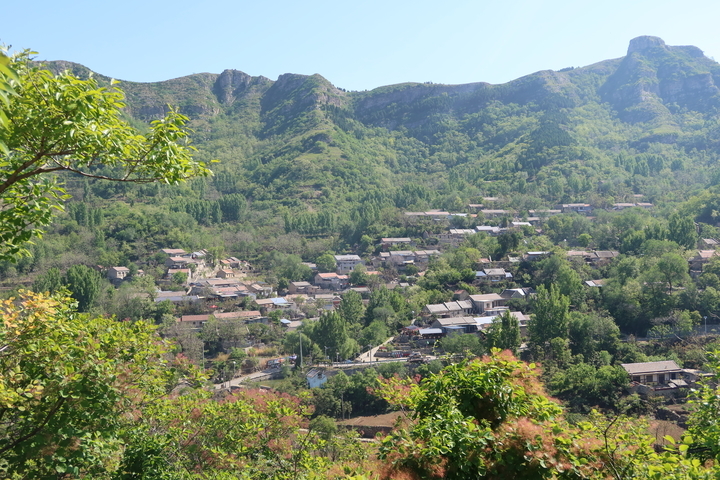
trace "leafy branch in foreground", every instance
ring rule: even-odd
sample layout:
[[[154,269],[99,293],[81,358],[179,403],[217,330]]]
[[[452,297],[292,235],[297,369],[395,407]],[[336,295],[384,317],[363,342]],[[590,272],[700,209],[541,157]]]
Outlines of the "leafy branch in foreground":
[[[193,160],[194,147],[189,144],[189,132],[185,127],[188,118],[171,108],[164,118],[152,122],[148,135],[142,135],[121,118],[124,95],[117,87],[102,88],[94,78],[80,79],[68,72],[56,75],[33,64],[29,57],[32,52],[24,52],[11,57],[3,56],[0,80],[3,94],[0,109],[0,242],[0,259],[7,259],[27,252],[23,245],[34,236],[39,236],[52,219],[54,212],[62,209],[67,196],[54,172],[68,172],[91,178],[140,183],[159,181],[172,184],[196,176],[208,176],[211,172],[203,163]]]
[[[143,407],[165,395],[174,373],[166,357],[167,348],[154,331],[154,327],[143,322],[130,323],[78,314],[71,299],[23,292],[19,298],[4,300],[0,305],[0,456],[4,461],[0,469],[29,478],[43,478],[65,472],[77,475],[81,472],[98,478],[101,472],[114,469],[122,451],[123,431]]]

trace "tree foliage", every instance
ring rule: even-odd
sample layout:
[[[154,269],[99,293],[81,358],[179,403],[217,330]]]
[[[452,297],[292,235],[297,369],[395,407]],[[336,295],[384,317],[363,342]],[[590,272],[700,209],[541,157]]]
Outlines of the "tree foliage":
[[[409,412],[408,427],[396,430],[385,438],[380,447],[380,457],[391,464],[381,478],[440,478],[452,480],[517,478],[536,479],[585,479],[668,478],[683,479],[710,478],[717,473],[715,467],[707,468],[685,456],[688,446],[685,442],[677,449],[658,454],[652,447],[654,440],[643,431],[645,427],[640,420],[622,417],[606,418],[593,411],[585,420],[572,425],[563,418],[562,408],[548,398],[538,382],[538,371],[533,364],[527,365],[508,354],[495,351],[490,356],[450,366],[418,383],[396,377],[380,383],[379,393],[394,405]]]
[[[121,118],[124,94],[116,87],[101,87],[94,78],[80,79],[68,72],[56,75],[33,64],[29,59],[29,51],[13,56],[9,66],[17,75],[7,77],[7,69],[3,79],[15,93],[3,97],[6,101],[2,111],[4,120],[0,127],[0,143],[4,146],[0,162],[0,199],[4,205],[0,213],[0,246],[1,258],[10,258],[20,253],[28,254],[25,244],[51,222],[54,211],[61,210],[67,197],[57,173],[67,172],[87,177],[140,183],[156,181],[175,183],[192,176],[209,174],[203,163],[192,160],[193,149],[188,142],[188,132],[184,127],[187,118],[171,108],[165,118],[153,122],[148,135],[141,135]]]
[[[3,301],[0,307],[0,388],[0,455],[4,460],[7,473],[28,478],[46,478],[53,475],[98,476],[115,467],[113,463],[122,451],[123,433],[134,412],[163,394],[173,374],[165,357],[166,348],[146,323],[121,323],[111,319],[91,317],[75,313],[70,299],[23,292],[19,298]]]
[[[561,338],[565,339],[568,337],[569,319],[569,298],[561,294],[555,284],[551,284],[549,288],[542,286],[539,287],[533,305],[533,312],[532,321],[529,325],[529,333],[530,341],[539,346],[544,346],[544,344],[554,338]]]

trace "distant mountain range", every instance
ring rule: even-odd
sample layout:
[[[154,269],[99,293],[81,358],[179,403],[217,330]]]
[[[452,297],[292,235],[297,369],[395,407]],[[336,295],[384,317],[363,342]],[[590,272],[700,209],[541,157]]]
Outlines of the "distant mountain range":
[[[362,92],[340,90],[320,75],[283,74],[275,81],[230,69],[218,74],[197,74],[156,83],[120,83],[127,96],[127,115],[138,122],[160,117],[168,104],[177,106],[191,118],[200,157],[220,159],[214,184],[218,195],[241,193],[254,202],[281,200],[288,209],[335,209],[359,192],[388,192],[398,208],[460,204],[485,195],[501,195],[520,208],[551,202],[594,199],[621,200],[639,193],[656,202],[677,200],[720,180],[718,165],[720,134],[720,66],[695,46],[668,46],[658,37],[643,36],[631,40],[626,56],[583,67],[537,72],[504,84],[475,83],[460,85],[405,83]],[[81,76],[91,72],[81,65],[60,61],[47,63],[52,70],[68,69]],[[398,201],[396,194],[402,189],[415,192]]]

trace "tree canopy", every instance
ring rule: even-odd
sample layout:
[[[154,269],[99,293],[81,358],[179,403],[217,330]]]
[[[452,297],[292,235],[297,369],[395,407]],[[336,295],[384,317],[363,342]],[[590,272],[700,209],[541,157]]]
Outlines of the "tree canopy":
[[[0,211],[0,258],[11,258],[27,251],[24,245],[34,236],[39,236],[52,219],[54,211],[62,210],[66,196],[60,172],[94,178],[139,183],[158,181],[176,183],[187,178],[211,173],[204,164],[191,158],[195,148],[189,145],[188,130],[184,127],[188,118],[170,107],[164,118],[152,122],[148,133],[144,136],[122,118],[124,93],[112,83],[106,88],[93,78],[81,79],[68,72],[53,74],[30,60],[31,52],[23,52],[5,60],[0,75],[3,92],[0,108],[0,201],[3,205]]]

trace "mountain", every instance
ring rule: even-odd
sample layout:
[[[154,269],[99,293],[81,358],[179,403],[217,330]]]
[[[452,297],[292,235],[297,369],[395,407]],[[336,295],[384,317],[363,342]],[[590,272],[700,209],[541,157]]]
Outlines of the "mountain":
[[[640,193],[655,203],[678,201],[719,181],[718,156],[720,93],[720,66],[693,46],[667,46],[661,38],[646,36],[632,39],[626,56],[579,68],[540,71],[498,86],[486,83],[447,85],[427,83],[404,83],[362,92],[344,91],[319,75],[283,74],[275,81],[230,69],[218,74],[202,73],[156,83],[121,82],[127,97],[127,115],[136,121],[149,121],[163,114],[167,104],[176,105],[191,118],[200,157],[221,160],[206,198],[241,193],[255,208],[296,213],[333,212],[359,219],[358,205],[373,199],[377,208],[458,208],[483,196],[504,196],[508,204],[521,210],[563,201],[622,201]],[[85,67],[67,62],[48,62],[52,70],[70,69],[81,76],[90,73]]]

